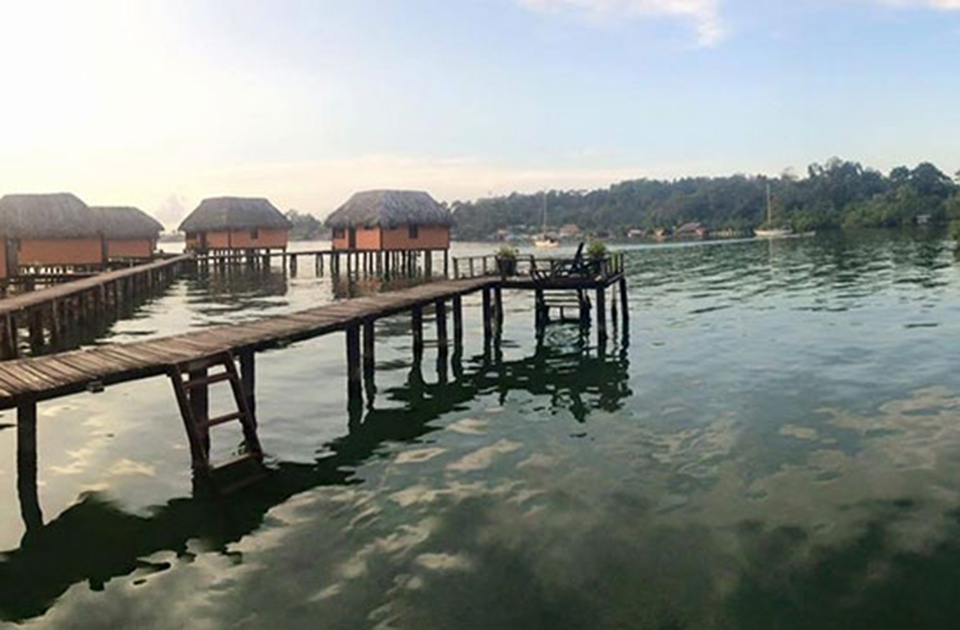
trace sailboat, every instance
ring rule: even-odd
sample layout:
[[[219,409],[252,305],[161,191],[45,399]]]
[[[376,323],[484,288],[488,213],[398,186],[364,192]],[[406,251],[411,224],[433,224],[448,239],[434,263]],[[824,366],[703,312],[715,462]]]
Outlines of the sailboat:
[[[775,227],[773,221],[772,197],[770,185],[768,182],[766,191],[767,195],[767,201],[766,210],[767,218],[764,225],[754,230],[755,236],[759,238],[780,238],[792,235],[792,229],[788,227]]]
[[[546,192],[543,192],[543,198],[542,221],[542,229],[540,234],[534,237],[534,245],[538,248],[555,248],[559,246],[559,241],[549,236],[547,232],[547,213]]]

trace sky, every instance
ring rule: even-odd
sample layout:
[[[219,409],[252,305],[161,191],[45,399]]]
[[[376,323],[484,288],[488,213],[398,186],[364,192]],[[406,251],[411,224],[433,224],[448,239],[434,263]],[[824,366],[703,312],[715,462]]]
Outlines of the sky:
[[[421,188],[446,201],[544,189],[588,189],[638,177],[804,172],[808,164],[838,156],[883,169],[930,160],[951,174],[960,166],[960,0],[83,0],[0,0],[0,193],[73,191],[90,205],[137,205],[172,226],[205,196],[268,196],[282,211],[292,208],[324,217],[358,189]]]

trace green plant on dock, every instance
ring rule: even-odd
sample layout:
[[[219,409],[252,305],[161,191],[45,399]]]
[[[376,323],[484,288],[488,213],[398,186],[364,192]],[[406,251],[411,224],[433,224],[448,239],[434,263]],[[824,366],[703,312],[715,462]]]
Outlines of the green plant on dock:
[[[496,254],[498,270],[501,276],[505,278],[516,274],[518,253],[517,249],[509,245],[504,244],[499,249]]]
[[[518,251],[515,247],[505,244],[500,246],[496,253],[497,259],[502,260],[511,260],[515,261],[518,256]]]
[[[608,251],[606,245],[601,241],[595,240],[590,242],[587,248],[587,255],[590,260],[597,261],[605,259],[607,257]]]

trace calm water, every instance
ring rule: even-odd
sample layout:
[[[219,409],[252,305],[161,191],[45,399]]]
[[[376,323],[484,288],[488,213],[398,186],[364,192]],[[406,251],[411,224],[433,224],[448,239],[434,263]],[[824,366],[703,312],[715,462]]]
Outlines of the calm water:
[[[554,327],[539,346],[533,336],[531,296],[508,294],[502,348],[484,357],[477,298],[465,302],[466,353],[447,383],[439,382],[431,347],[421,366],[413,365],[405,317],[379,323],[377,398],[360,423],[350,426],[346,411],[342,336],[330,336],[259,357],[258,390],[261,436],[274,473],[265,482],[224,502],[191,498],[188,449],[168,381],[155,379],[42,404],[39,429],[41,529],[25,536],[17,498],[14,415],[0,415],[0,551],[0,620],[33,628],[808,628],[955,627],[960,619],[960,274],[949,243],[932,234],[871,233],[790,240],[630,249],[627,259],[632,323],[629,346],[616,342],[602,355],[573,328]],[[102,339],[130,340],[303,308],[333,299],[334,288],[303,262],[299,278],[183,280]],[[214,453],[223,456],[239,439],[227,430],[214,434]],[[461,251],[489,251],[489,246],[460,246]]]

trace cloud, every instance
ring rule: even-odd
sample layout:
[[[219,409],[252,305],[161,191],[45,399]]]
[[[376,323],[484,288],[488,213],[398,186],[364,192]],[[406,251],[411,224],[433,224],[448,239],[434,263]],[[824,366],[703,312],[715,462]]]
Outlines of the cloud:
[[[709,47],[717,44],[724,37],[724,29],[719,11],[719,0],[519,0],[520,4],[529,9],[541,11],[572,11],[582,13],[595,18],[607,19],[619,17],[632,18],[665,17],[675,17],[692,21],[695,25],[699,45]],[[930,0],[950,5],[957,5],[960,0]]]
[[[956,11],[960,11],[960,0],[880,0],[881,4],[897,7],[924,7],[937,10]]]

